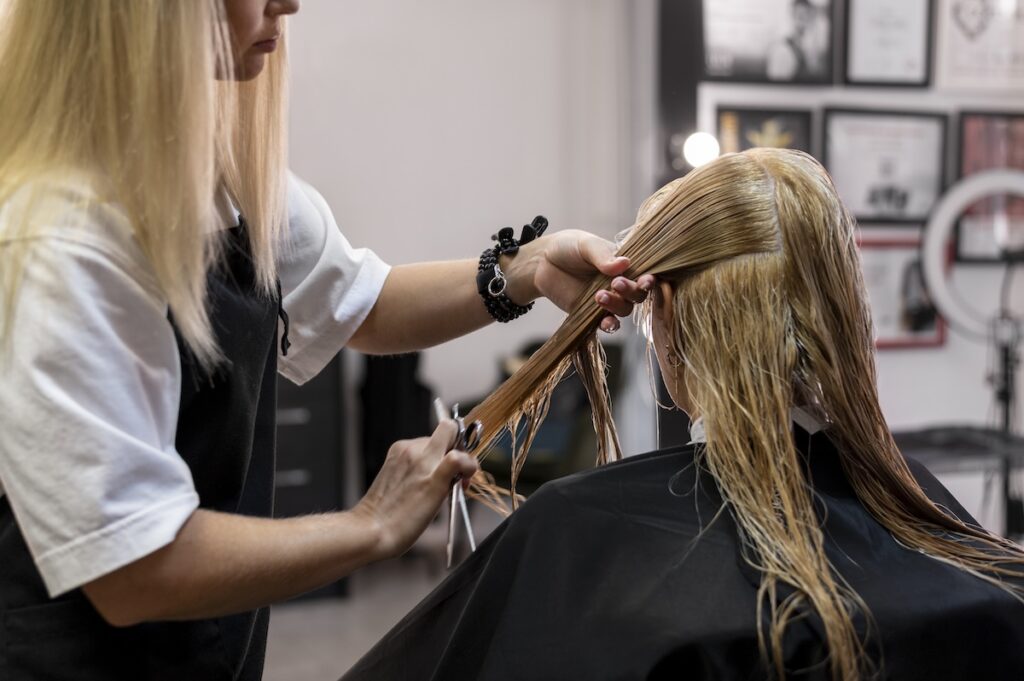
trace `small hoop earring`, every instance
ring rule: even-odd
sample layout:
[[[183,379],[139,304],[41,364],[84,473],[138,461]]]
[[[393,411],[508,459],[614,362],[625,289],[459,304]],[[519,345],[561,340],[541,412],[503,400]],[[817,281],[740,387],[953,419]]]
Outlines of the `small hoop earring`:
[[[682,363],[681,358],[675,353],[671,349],[667,343],[664,346],[666,350],[666,358],[670,366],[674,368],[678,368]]]

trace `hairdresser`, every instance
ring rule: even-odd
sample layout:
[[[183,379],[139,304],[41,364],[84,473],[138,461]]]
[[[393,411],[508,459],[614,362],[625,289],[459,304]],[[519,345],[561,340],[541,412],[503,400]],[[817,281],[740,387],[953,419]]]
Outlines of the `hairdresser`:
[[[0,679],[260,679],[270,603],[328,584],[373,561],[401,554],[423,530],[458,476],[472,476],[478,465],[467,453],[448,451],[456,428],[446,421],[428,438],[395,443],[379,476],[363,499],[347,512],[272,520],[276,373],[299,384],[316,375],[343,346],[369,353],[399,353],[425,348],[522,314],[542,295],[566,309],[597,271],[611,277],[610,289],[596,293],[608,332],[644,297],[648,281],[624,278],[629,262],[614,256],[612,244],[582,231],[543,235],[543,221],[492,244],[492,226],[481,226],[482,258],[388,267],[370,251],[349,246],[320,194],[286,172],[284,19],[298,10],[298,0],[9,0],[0,24],[0,361]]]

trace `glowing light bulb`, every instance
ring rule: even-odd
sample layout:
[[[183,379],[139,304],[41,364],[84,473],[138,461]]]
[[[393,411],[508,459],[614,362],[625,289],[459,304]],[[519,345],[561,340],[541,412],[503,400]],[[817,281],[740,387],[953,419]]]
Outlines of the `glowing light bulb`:
[[[689,136],[686,140],[683,147],[683,154],[686,161],[695,168],[703,165],[713,160],[719,156],[720,152],[720,147],[716,138],[711,134],[704,132],[698,132]]]

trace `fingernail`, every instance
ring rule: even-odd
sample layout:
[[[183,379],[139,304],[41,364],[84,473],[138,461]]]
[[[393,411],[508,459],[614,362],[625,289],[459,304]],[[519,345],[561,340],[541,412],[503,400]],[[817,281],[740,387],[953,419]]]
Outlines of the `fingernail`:
[[[621,279],[615,279],[612,283],[612,288],[618,291],[623,292],[627,290],[627,286],[625,281]]]
[[[598,293],[598,301],[603,304],[606,304],[610,302],[610,298],[609,294],[605,292]]]

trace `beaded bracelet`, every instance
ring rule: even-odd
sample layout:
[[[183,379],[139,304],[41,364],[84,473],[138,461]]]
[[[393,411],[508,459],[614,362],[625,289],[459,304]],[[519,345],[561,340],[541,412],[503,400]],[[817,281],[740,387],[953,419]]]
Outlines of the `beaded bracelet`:
[[[491,238],[497,242],[495,246],[485,249],[480,257],[476,279],[478,290],[490,315],[498,322],[507,323],[527,313],[533,306],[532,302],[525,305],[518,305],[505,294],[507,280],[498,262],[501,255],[515,255],[521,246],[527,244],[543,234],[549,223],[543,216],[537,216],[532,223],[523,227],[522,236],[518,241],[514,237],[514,230],[510,227],[503,228]]]

